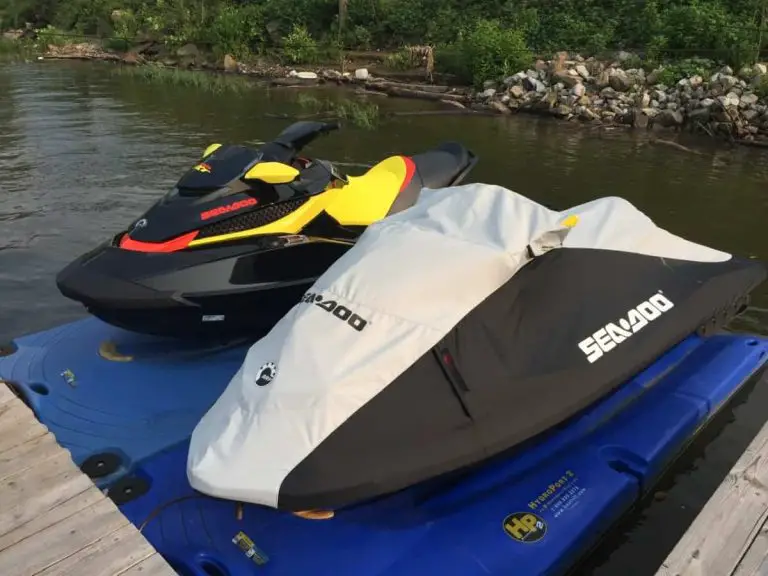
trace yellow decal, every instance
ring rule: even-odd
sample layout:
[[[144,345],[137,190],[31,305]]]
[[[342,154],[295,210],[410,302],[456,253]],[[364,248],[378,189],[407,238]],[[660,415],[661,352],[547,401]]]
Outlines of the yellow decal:
[[[284,217],[263,226],[247,230],[190,241],[189,246],[196,246],[226,241],[230,241],[253,236],[268,234],[295,234],[299,232],[325,209],[336,190],[330,190],[312,197],[298,208]]]
[[[545,536],[547,529],[546,524],[542,518],[535,514],[528,512],[519,512],[508,515],[504,520],[503,527],[506,534],[516,541],[526,543],[531,543],[540,540]]]
[[[204,173],[210,173],[211,171],[211,167],[209,164],[205,163],[201,163],[193,167],[193,169],[199,172]]]
[[[299,174],[299,170],[289,165],[278,162],[260,162],[255,165],[245,174],[244,178],[247,180],[257,179],[270,184],[279,184],[292,182]]]
[[[535,510],[544,505],[548,502],[565,487],[569,485],[578,478],[572,470],[567,469],[562,476],[548,485],[546,489],[528,504],[529,508]]]
[[[191,241],[190,247],[235,240],[259,235],[274,234],[299,234],[301,230],[324,211],[330,215],[343,225],[356,225],[367,226],[380,219],[384,218],[397,197],[407,174],[407,165],[402,157],[394,156],[384,160],[359,177],[349,177],[350,183],[340,187],[330,186],[323,192],[312,197],[294,211],[280,219],[260,227]],[[261,165],[278,164],[290,170],[296,170],[289,166],[276,163],[261,163],[255,165],[246,176]]]
[[[203,159],[209,156],[223,145],[219,143],[215,143],[208,146],[203,153],[202,157],[201,158]]]
[[[577,215],[570,215],[564,219],[562,223],[562,225],[568,228],[572,228],[578,224],[579,220],[579,216]]]
[[[103,341],[99,347],[99,355],[104,359],[117,362],[129,362],[133,360],[133,356],[123,354],[118,351],[115,343],[111,341]]]

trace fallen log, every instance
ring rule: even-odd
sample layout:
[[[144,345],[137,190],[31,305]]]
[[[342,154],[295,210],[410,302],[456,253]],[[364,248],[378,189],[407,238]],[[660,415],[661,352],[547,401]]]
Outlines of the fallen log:
[[[737,139],[735,143],[742,146],[761,148],[768,148],[768,141],[764,140],[757,140]]]
[[[403,83],[384,80],[379,80],[370,83],[374,83],[380,86],[391,86],[391,87],[404,89],[438,93],[447,93],[451,88],[445,85],[415,84]]]
[[[499,114],[491,110],[478,110],[467,108],[452,108],[454,109],[436,110],[404,111],[395,111],[387,113],[388,116],[398,117],[411,116],[440,116],[463,115],[495,116]]]
[[[42,56],[43,60],[71,60],[94,61],[119,61],[122,59],[118,56],[113,54],[43,54]]]
[[[670,140],[655,138],[650,138],[649,141],[650,144],[666,146],[682,151],[698,155],[702,155],[702,152],[695,150],[676,142]]]
[[[451,94],[431,92],[428,91],[404,88],[390,84],[374,83],[367,84],[367,89],[384,92],[392,96],[435,101],[444,100],[449,100],[461,102],[469,102],[469,96],[462,94]]]
[[[270,85],[278,87],[311,87],[319,85],[321,82],[321,78],[316,78],[306,79],[294,77],[290,77],[286,78],[272,78],[270,81]]]

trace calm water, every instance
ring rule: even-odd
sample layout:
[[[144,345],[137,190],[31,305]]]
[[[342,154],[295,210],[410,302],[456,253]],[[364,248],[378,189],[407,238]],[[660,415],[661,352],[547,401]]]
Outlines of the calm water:
[[[254,142],[275,136],[291,120],[270,118],[266,114],[302,114],[296,90],[255,92],[240,96],[223,96],[167,86],[153,86],[110,74],[109,66],[42,63],[0,65],[0,341],[80,317],[83,309],[58,295],[54,274],[69,261],[124,226],[167,190],[208,144],[215,141]],[[371,163],[392,153],[414,153],[445,140],[460,139],[481,157],[472,179],[500,184],[542,202],[564,207],[606,195],[624,196],[661,225],[689,239],[735,253],[768,259],[765,228],[768,217],[768,154],[753,150],[703,150],[701,156],[647,143],[642,137],[570,128],[559,123],[518,117],[401,116],[372,132],[349,127],[316,143],[309,153],[342,162]],[[760,385],[740,396],[738,405],[729,409],[661,488],[666,496],[641,509],[597,551],[579,574],[641,576],[652,574],[765,420],[768,386]],[[762,288],[740,327],[768,334],[768,289]],[[383,109],[405,111],[424,105],[372,97]]]

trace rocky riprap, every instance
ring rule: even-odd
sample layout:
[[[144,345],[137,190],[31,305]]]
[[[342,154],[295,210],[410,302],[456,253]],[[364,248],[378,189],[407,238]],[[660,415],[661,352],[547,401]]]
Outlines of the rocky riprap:
[[[758,63],[735,72],[727,66],[712,74],[673,79],[668,85],[659,81],[670,76],[661,68],[649,71],[627,66],[633,55],[622,52],[612,62],[578,56],[571,58],[563,51],[549,61],[537,60],[531,69],[521,71],[498,82],[486,82],[482,90],[473,91],[465,87],[439,86],[423,82],[409,84],[375,76],[364,67],[343,73],[329,68],[299,69],[268,63],[245,64],[228,55],[218,62],[211,62],[191,43],[170,54],[150,41],[120,55],[88,43],[48,47],[45,57],[115,60],[128,64],[156,63],[171,67],[217,70],[269,79],[273,85],[292,86],[331,82],[358,85],[361,91],[439,101],[468,111],[483,110],[498,113],[531,112],[589,124],[630,126],[642,129],[661,127],[697,131],[743,143],[768,147],[768,100],[761,96],[768,93],[768,76],[766,64]]]
[[[623,68],[621,59],[611,62],[602,62],[592,58],[587,59],[577,56],[571,60],[563,52],[551,61],[538,60],[532,68],[510,76],[498,83],[486,82],[484,89],[473,94],[473,103],[505,113],[520,111],[538,112],[565,119],[589,122],[627,125],[643,128],[656,126],[691,129],[744,141],[768,141],[768,104],[760,95],[761,89],[768,88],[768,77],[765,64],[759,63],[743,69],[737,74],[727,66],[707,77],[698,75],[676,79],[670,86],[659,82],[659,77],[664,76],[662,68],[647,72],[642,68]]]

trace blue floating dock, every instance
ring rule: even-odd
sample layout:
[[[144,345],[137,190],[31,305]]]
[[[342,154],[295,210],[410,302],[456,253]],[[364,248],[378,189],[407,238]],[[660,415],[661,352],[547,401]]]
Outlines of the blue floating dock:
[[[703,339],[692,335],[616,392],[573,419],[500,460],[489,463],[461,479],[432,481],[362,505],[336,511],[334,518],[313,521],[273,509],[207,497],[191,489],[186,478],[187,440],[139,463],[110,493],[123,512],[182,576],[258,576],[262,575],[401,576],[432,574],[466,576],[495,574],[562,575],[643,495],[690,439],[768,360],[768,340],[729,334]]]
[[[11,384],[32,408],[36,416],[56,437],[57,441],[71,452],[74,461],[103,489],[118,480],[139,461],[188,438],[198,421],[224,390],[244,360],[249,345],[212,348],[135,334],[112,327],[93,317],[20,338],[0,351],[0,379]]]

